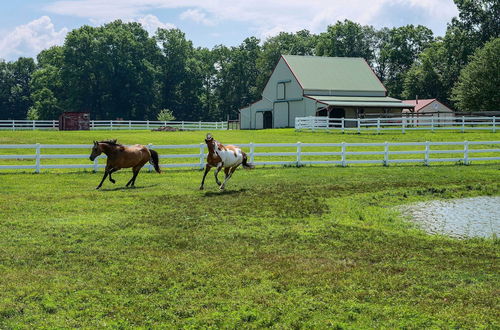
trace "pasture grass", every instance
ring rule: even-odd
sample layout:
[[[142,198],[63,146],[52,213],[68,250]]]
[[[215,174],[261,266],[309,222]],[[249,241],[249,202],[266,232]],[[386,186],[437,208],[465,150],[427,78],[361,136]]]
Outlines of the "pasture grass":
[[[28,174],[0,174],[0,328],[62,328],[73,327],[96,328],[108,327],[263,328],[499,328],[499,242],[497,238],[460,240],[426,234],[406,220],[395,206],[417,201],[500,194],[500,169],[498,165],[463,166],[259,168],[251,171],[237,171],[224,192],[219,192],[211,175],[207,176],[206,191],[197,190],[203,172],[188,170],[168,170],[161,174],[140,173],[135,190],[123,188],[132,173],[125,170],[115,173],[116,185],[106,181],[101,191],[93,190],[103,174],[87,172]],[[117,137],[125,143],[148,142],[166,144],[199,142],[203,134],[188,133],[181,139],[164,139],[178,134],[134,132],[100,132],[101,136],[79,133],[26,132],[23,139],[17,133],[7,137],[1,134],[0,143],[87,143],[93,139]],[[333,134],[300,135],[289,130],[245,136],[238,132],[216,132],[221,141],[234,137],[237,142],[278,142],[334,139]],[[345,135],[343,141],[350,138],[399,139],[400,135],[383,136]],[[441,139],[450,140],[456,135],[450,134]],[[463,135],[457,134],[456,140],[463,140]],[[490,139],[478,134],[477,139]]]

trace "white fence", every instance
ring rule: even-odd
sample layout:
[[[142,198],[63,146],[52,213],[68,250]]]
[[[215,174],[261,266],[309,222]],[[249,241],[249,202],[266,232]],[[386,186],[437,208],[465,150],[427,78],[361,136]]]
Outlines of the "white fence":
[[[382,131],[397,130],[403,133],[409,130],[457,130],[463,132],[467,130],[490,130],[495,133],[498,125],[496,117],[478,117],[452,116],[439,118],[432,116],[427,117],[423,116],[417,117],[379,118],[359,118],[355,119],[343,118],[313,117],[296,117],[295,122],[295,130],[328,130],[344,132],[355,132],[360,133],[363,131],[374,131],[379,134]]]
[[[90,130],[147,130],[168,126],[184,130],[226,130],[228,127],[226,121],[216,122],[188,121],[149,121],[121,120],[92,120],[90,123]],[[0,130],[29,130],[58,129],[58,120],[0,120]]]
[[[326,164],[344,166],[352,164],[377,164],[386,166],[397,163],[420,163],[426,165],[436,162],[454,162],[462,163],[467,165],[474,161],[500,161],[500,141],[466,141],[462,142],[438,142],[368,143],[280,143],[276,144],[266,143],[239,144],[248,151],[249,161],[257,165],[281,165],[298,166],[316,164]],[[40,144],[24,145],[0,145],[0,149],[33,149],[35,154],[0,154],[0,160],[33,160],[35,164],[25,165],[0,165],[0,170],[15,169],[33,169],[37,173],[44,169],[91,169],[95,171],[105,166],[99,163],[99,156],[92,164],[88,159],[92,145],[44,145]],[[155,145],[149,144],[148,147],[157,150],[164,161],[160,161],[162,168],[204,168],[206,153],[206,144],[192,145]],[[86,159],[88,164],[41,164],[44,159]],[[44,149],[87,149],[85,154],[42,154]],[[176,149],[193,149],[193,152],[181,154],[175,153],[164,153],[160,150],[174,150]],[[174,159],[194,159],[188,163],[176,163]],[[285,151],[269,152],[275,148],[284,148],[291,151]],[[148,163],[147,167],[151,172],[152,167]]]

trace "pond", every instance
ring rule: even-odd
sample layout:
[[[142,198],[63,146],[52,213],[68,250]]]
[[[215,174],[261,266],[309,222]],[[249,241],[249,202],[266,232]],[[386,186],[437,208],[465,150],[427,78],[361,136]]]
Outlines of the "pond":
[[[407,205],[400,207],[404,214],[410,216],[410,219],[416,223],[429,234],[442,234],[458,238],[477,237],[498,237],[500,234],[500,196],[492,197],[478,197],[448,200],[437,200]]]

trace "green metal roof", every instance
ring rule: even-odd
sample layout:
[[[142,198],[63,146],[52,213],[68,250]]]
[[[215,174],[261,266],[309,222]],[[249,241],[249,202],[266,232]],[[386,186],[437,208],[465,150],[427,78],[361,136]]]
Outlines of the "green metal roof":
[[[282,56],[304,89],[321,90],[346,91],[380,91],[385,92],[386,90],[364,59],[360,58],[337,57],[301,56],[287,55]]]
[[[414,105],[410,104],[406,104],[399,100],[394,98],[388,97],[366,97],[344,96],[316,96],[306,95],[309,97],[317,100],[320,102],[330,105],[340,106],[355,107],[379,107],[386,108],[390,107],[407,108],[414,108]]]

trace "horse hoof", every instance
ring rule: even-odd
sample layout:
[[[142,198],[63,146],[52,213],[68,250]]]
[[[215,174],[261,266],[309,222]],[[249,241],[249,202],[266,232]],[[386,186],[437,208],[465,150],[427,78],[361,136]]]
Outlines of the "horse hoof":
[[[204,190],[204,187],[202,186],[200,186],[199,190]]]
[[[114,180],[110,181],[114,184],[117,182]]]
[[[99,190],[101,188],[99,186],[95,188],[95,190]]]

